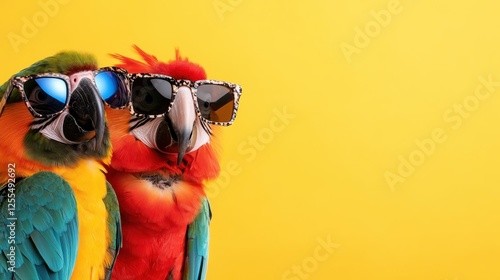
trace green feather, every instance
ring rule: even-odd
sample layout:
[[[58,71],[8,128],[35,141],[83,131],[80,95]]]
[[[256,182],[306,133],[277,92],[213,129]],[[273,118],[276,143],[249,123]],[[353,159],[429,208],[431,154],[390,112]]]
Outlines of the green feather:
[[[53,56],[51,56],[36,62],[30,66],[13,75],[12,77],[17,76],[24,76],[45,73],[55,73],[68,74],[77,69],[81,70],[84,69],[93,70],[97,69],[97,60],[92,54],[69,51],[61,52]],[[16,88],[11,94],[8,103],[21,101],[21,97],[19,92]],[[11,78],[0,87],[0,98],[3,96],[11,80]]]
[[[98,151],[86,149],[85,150],[86,142],[73,145],[69,145],[45,138],[42,134],[29,130],[23,141],[26,148],[26,153],[29,158],[50,166],[56,165],[57,166],[65,166],[69,167],[75,165],[79,159],[86,157],[103,157],[107,155],[107,152],[111,147],[109,130],[105,129],[104,134],[102,148]]]
[[[117,256],[122,244],[121,226],[121,222],[119,208],[118,200],[113,188],[108,182],[106,182],[107,190],[107,194],[103,200],[105,204],[106,208],[108,212],[108,219],[107,223],[108,229],[110,233],[110,243],[108,251],[112,253],[114,257],[113,261],[110,266],[106,270],[106,275],[105,279],[111,279],[111,273]]]
[[[102,158],[106,157],[111,146],[109,138],[109,131],[105,128],[102,144],[100,148],[96,150],[85,141],[70,145],[47,138],[37,130],[29,130],[25,136],[23,142],[25,149],[25,156],[30,159],[41,163],[48,166],[63,166],[70,167],[75,166],[78,161],[83,158]],[[97,69],[97,63],[96,59],[93,55],[86,53],[67,51],[46,58],[34,63],[30,66],[12,76],[24,76],[45,73],[59,73],[67,75],[81,71]],[[8,103],[17,102],[21,100],[20,94],[15,87],[9,98]],[[10,82],[10,79],[0,87],[0,99],[4,96],[6,90]]]

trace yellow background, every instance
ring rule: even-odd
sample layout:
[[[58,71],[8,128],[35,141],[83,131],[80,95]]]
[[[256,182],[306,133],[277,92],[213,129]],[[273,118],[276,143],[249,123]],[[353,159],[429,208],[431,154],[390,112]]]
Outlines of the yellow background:
[[[97,56],[102,67],[116,62],[106,54],[116,52],[133,57],[131,45],[136,44],[163,60],[173,59],[175,47],[180,47],[182,54],[204,66],[210,78],[240,83],[244,90],[237,119],[233,126],[223,129],[221,161],[224,178],[209,185],[214,216],[211,228],[211,254],[208,279],[354,279],[477,280],[500,279],[500,118],[500,86],[496,84],[488,91],[479,78],[500,81],[500,4],[489,1],[417,1],[405,0],[293,1],[233,0],[165,1],[87,1],[64,0],[50,16],[36,1],[2,1],[2,21],[0,27],[0,79],[4,80],[32,62],[65,49],[89,51]],[[433,150],[428,140],[436,129],[443,134]],[[387,172],[402,177],[391,188],[386,179]],[[382,24],[375,22],[375,15],[386,15],[391,13]],[[37,23],[36,30],[26,31],[26,22]],[[426,154],[416,145],[418,141],[428,144]],[[348,55],[342,50],[348,45],[358,51]],[[321,241],[334,243],[329,251],[323,249]],[[466,111],[461,115],[455,110],[465,103]],[[278,116],[284,112],[290,116],[284,123]],[[480,101],[474,94],[478,87],[482,97]]]

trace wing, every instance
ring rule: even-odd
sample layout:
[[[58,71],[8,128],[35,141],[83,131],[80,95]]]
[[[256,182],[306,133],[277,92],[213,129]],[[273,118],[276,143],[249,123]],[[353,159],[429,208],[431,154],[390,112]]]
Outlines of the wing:
[[[186,253],[184,266],[183,279],[186,280],[201,280],[206,278],[206,274],[208,263],[209,233],[209,225],[212,215],[208,199],[205,198],[202,202],[202,206],[200,212],[193,222],[188,227],[186,245]]]
[[[110,245],[108,249],[108,253],[112,255],[112,262],[109,267],[106,268],[106,275],[105,279],[111,279],[111,275],[119,251],[122,245],[122,239],[121,222],[119,210],[118,200],[114,191],[108,181],[107,184],[107,194],[103,201],[104,201],[106,207],[108,212],[108,228],[110,232]]]
[[[76,201],[71,187],[62,177],[50,172],[39,172],[34,175],[11,184],[5,185],[0,192],[0,259],[0,279],[10,279],[14,277],[19,280],[46,279],[69,279],[72,273],[75,264],[78,244],[78,227]]]

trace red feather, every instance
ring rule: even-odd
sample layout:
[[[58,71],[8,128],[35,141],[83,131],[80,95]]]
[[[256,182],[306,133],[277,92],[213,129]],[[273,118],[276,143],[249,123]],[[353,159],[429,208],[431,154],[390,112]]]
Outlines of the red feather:
[[[207,143],[195,151],[186,154],[180,166],[176,165],[177,155],[161,153],[148,147],[128,132],[130,116],[128,112],[108,109],[107,113],[113,147],[113,155],[107,178],[115,190],[119,200],[122,219],[123,247],[118,256],[113,274],[113,279],[166,279],[171,272],[174,279],[181,279],[182,267],[184,260],[186,229],[200,210],[201,200],[205,195],[203,188],[204,181],[216,178],[220,171],[220,165],[211,143]],[[206,79],[205,70],[199,65],[191,62],[186,58],[182,58],[177,48],[175,59],[165,63],[134,45],[135,51],[139,54],[143,61],[136,60],[119,54],[110,55],[121,62],[116,66],[127,69],[130,73],[147,72],[167,75],[176,79],[199,80]],[[162,190],[139,177],[144,174],[161,174],[166,178],[172,175],[179,175],[181,182]]]
[[[168,62],[169,63],[160,62],[155,56],[148,54],[138,47],[135,44],[133,47],[142,58],[144,62],[139,61],[119,54],[109,54],[122,62],[115,66],[127,69],[131,73],[137,73],[144,72],[168,75],[176,79],[185,79],[193,81],[206,79],[206,71],[199,65],[191,62],[186,58],[181,57],[179,49],[175,49],[176,59]]]

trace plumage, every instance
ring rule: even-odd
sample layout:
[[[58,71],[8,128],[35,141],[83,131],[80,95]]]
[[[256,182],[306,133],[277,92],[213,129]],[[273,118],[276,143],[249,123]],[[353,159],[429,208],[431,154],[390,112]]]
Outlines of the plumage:
[[[107,110],[107,114],[110,121],[111,140],[113,144],[113,156],[107,176],[117,195],[120,205],[123,233],[123,247],[118,257],[112,279],[191,279],[196,280],[205,279],[207,265],[210,212],[208,202],[203,187],[206,181],[216,178],[221,170],[213,145],[213,136],[208,133],[197,117],[194,125],[196,132],[193,137],[206,137],[196,139],[209,139],[198,146],[194,145],[182,158],[175,145],[172,151],[164,151],[153,147],[145,138],[150,137],[143,132],[137,133],[138,127],[155,127],[152,123],[164,122],[157,131],[146,131],[157,137],[171,137],[175,141],[179,141],[174,134],[176,124],[168,115],[160,120],[139,119],[123,112]],[[205,70],[200,66],[181,57],[177,49],[175,59],[166,63],[134,46],[143,61],[137,60],[116,54],[111,55],[121,61],[118,67],[123,67],[133,74],[141,72],[168,75],[176,79],[184,79],[192,81],[206,79]],[[194,102],[191,106],[194,114]]]
[[[9,215],[9,203],[4,203],[8,198],[9,191],[7,185],[2,188],[0,197],[2,222],[8,226],[12,221],[19,225],[26,221],[32,225],[31,227],[16,227],[16,244],[14,252],[16,253],[15,263],[16,279],[36,279],[40,273],[52,277],[47,279],[55,278],[68,279],[71,275],[71,270],[62,268],[73,267],[76,260],[76,254],[72,253],[78,244],[78,232],[74,230],[77,226],[78,220],[76,209],[76,201],[70,186],[63,178],[51,172],[39,172],[20,181],[16,186],[16,196],[15,207],[17,221],[7,219],[14,216]],[[10,235],[10,229],[3,225],[0,229],[0,244],[5,263],[9,258],[11,245],[6,237]],[[51,213],[64,212],[67,218],[60,221],[52,218],[46,207],[50,204],[60,205]],[[10,271],[2,269],[0,279],[6,279]],[[55,221],[62,222],[58,227],[53,226]],[[50,197],[53,199],[40,199],[40,197]],[[44,221],[36,220],[42,218]]]
[[[114,191],[111,185],[107,182],[106,186],[107,194],[104,199],[104,201],[108,214],[107,223],[109,236],[107,238],[110,242],[108,249],[108,255],[113,256],[112,261],[106,268],[106,279],[111,279],[112,271],[118,253],[120,249],[122,244],[121,227],[121,221],[120,217],[119,210],[118,200]]]
[[[199,213],[195,219],[188,228],[186,246],[186,256],[184,266],[184,272],[183,279],[187,280],[192,279],[205,279],[207,271],[209,237],[209,225],[211,218],[211,211],[208,199],[204,199]]]
[[[0,165],[8,167],[0,169],[0,219],[4,225],[0,227],[0,262],[0,279],[8,279],[13,275],[18,279],[108,279],[119,248],[120,224],[116,197],[111,188],[107,188],[103,164],[110,161],[111,145],[104,115],[103,102],[98,90],[87,78],[98,67],[93,55],[73,52],[63,52],[37,62],[12,77],[46,73],[58,73],[68,76],[69,99],[68,105],[61,113],[48,117],[32,115],[22,100],[20,91],[15,87],[9,98],[5,99],[10,80],[0,87],[3,109],[0,116],[0,124],[3,134],[0,138]],[[8,242],[10,232],[7,224],[15,222],[15,243]],[[8,265],[10,250],[16,253],[15,263]],[[11,212],[12,204],[10,200],[15,194],[15,211]],[[51,138],[52,134],[46,128],[62,133]],[[30,102],[40,102],[45,105],[42,99],[30,99]],[[33,96],[37,97],[38,92],[32,92]]]

